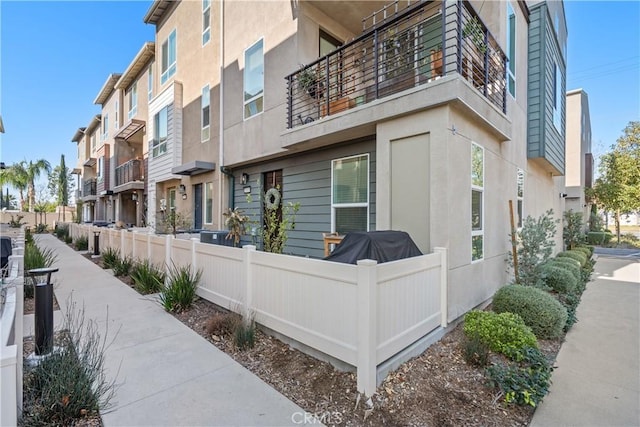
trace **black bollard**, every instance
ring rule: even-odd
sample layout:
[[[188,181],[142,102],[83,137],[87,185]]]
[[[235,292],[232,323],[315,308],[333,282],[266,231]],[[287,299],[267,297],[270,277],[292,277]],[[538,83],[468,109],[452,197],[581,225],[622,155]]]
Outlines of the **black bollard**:
[[[51,274],[58,271],[58,268],[41,268],[28,270],[28,275],[34,277],[46,275],[46,281],[35,285],[34,293],[35,301],[35,352],[36,355],[43,355],[51,352],[53,344],[53,287],[51,281]]]
[[[100,254],[99,247],[99,237],[100,231],[94,231],[94,255],[97,256]]]

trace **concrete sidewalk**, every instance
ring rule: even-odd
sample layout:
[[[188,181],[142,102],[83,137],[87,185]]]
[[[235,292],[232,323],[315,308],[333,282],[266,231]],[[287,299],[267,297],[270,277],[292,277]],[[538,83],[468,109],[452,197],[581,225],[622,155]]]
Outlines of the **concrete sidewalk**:
[[[530,426],[640,426],[640,418],[640,260],[631,258],[609,257],[600,256],[595,267],[594,280],[588,284],[577,311],[578,322],[567,335],[556,361],[550,392],[535,412]]]
[[[302,419],[303,410],[161,308],[153,298],[142,296],[51,235],[36,235],[38,246],[55,250],[58,257],[56,265],[61,270],[53,276],[55,293],[63,314],[71,296],[78,306],[84,305],[86,319],[96,320],[103,335],[107,331],[110,344],[106,352],[107,377],[116,379],[117,387],[112,410],[102,415],[104,426],[175,426],[179,425],[270,426],[294,425],[294,420]]]

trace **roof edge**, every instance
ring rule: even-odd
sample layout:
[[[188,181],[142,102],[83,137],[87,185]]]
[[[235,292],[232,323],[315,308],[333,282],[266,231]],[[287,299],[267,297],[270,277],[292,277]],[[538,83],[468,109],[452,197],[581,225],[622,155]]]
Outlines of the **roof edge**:
[[[104,84],[98,94],[94,100],[93,104],[103,104],[111,94],[113,92],[115,84],[122,74],[120,73],[111,73],[107,78]]]

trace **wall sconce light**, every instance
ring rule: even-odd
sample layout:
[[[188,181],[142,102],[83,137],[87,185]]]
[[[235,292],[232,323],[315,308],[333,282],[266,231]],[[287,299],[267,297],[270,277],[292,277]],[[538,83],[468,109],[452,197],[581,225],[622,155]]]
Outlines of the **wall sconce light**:
[[[561,198],[566,198],[568,194],[566,193],[560,193],[559,196]]]
[[[178,190],[180,194],[185,195],[186,193],[186,188],[184,184],[180,184]]]
[[[244,186],[243,188],[243,192],[246,194],[250,194],[251,192],[251,186]]]
[[[182,200],[187,200],[187,194],[185,193],[183,194],[182,195]]]
[[[241,177],[241,181],[242,185],[244,185],[248,184],[249,180],[249,174],[245,173],[242,173]]]
[[[133,201],[137,201],[138,199],[138,197],[137,192],[133,192],[131,196],[131,200]]]

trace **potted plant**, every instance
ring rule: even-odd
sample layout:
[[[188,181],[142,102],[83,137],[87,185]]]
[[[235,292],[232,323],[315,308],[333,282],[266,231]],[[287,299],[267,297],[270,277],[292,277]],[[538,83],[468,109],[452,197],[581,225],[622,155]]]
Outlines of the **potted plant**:
[[[485,42],[484,30],[479,20],[475,15],[466,22],[466,23],[463,29],[463,37],[469,37],[476,47],[481,54],[485,53],[487,49],[487,46]]]
[[[300,71],[297,75],[298,88],[303,91],[306,91],[309,96],[315,99],[320,99],[323,95],[324,85],[317,73],[311,68],[306,68],[303,64]]]

